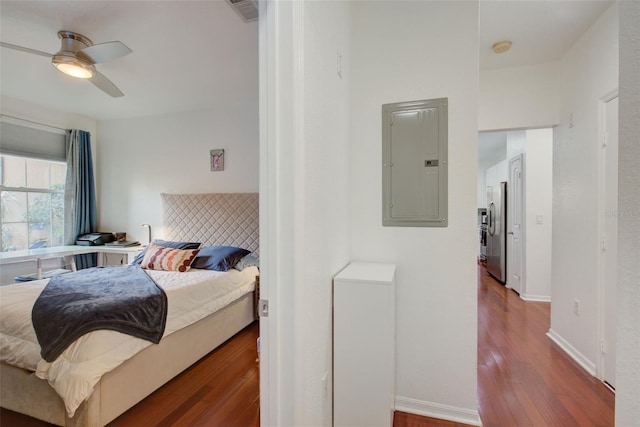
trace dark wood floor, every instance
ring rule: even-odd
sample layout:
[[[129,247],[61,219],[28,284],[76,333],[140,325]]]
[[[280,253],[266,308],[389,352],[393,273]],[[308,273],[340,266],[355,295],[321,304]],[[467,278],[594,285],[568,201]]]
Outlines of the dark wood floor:
[[[484,427],[539,426],[614,426],[614,394],[605,386],[581,368],[551,341],[546,335],[550,325],[550,303],[525,302],[513,291],[504,287],[487,274],[484,267],[478,266],[478,389],[479,413]],[[405,414],[396,414],[394,427],[460,427],[464,425]]]
[[[478,272],[478,397],[481,418],[485,427],[513,425],[528,426],[614,426],[614,394],[601,382],[582,369],[546,336],[550,326],[550,303],[523,302],[515,292],[499,284],[479,265]]]
[[[111,423],[108,427],[159,426],[259,426],[259,371],[257,361],[257,347],[256,342],[259,332],[259,322],[254,322],[225,345],[216,350]]]
[[[218,426],[259,427],[259,374],[257,362],[256,342],[259,332],[259,322],[254,322],[225,344],[205,357],[108,425],[110,427],[197,426]],[[0,427],[35,427],[50,426],[50,424],[3,409],[0,412]]]
[[[487,427],[520,426],[614,426],[614,395],[607,387],[584,371],[553,343],[546,335],[550,322],[550,303],[524,302],[514,292],[497,283],[479,265],[478,272],[478,390],[479,410],[483,425]],[[146,426],[226,426],[258,427],[259,423],[258,371],[255,361],[256,339],[258,335],[258,324],[254,323],[226,345],[212,353],[110,424],[111,427]],[[456,427],[462,424],[397,412],[394,421],[394,427]],[[22,427],[41,426],[48,425],[3,409],[0,413],[0,425]]]

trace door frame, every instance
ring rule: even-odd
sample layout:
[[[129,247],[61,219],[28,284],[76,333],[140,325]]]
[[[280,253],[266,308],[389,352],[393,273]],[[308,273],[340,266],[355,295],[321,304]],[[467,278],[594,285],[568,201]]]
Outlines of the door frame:
[[[521,261],[520,290],[519,295],[523,300],[526,295],[526,153],[520,153],[508,159],[508,193],[513,193],[513,184],[511,181],[511,165],[512,161],[519,158],[521,166],[521,220],[520,236],[521,256]],[[510,270],[510,259],[513,259],[512,254],[512,234],[509,234],[510,230],[512,214],[512,202],[514,198],[511,194],[507,194],[507,226],[505,230],[507,233],[507,267],[506,278],[507,276],[506,286],[513,289],[510,282],[511,275]]]
[[[260,299],[268,304],[268,315],[260,318],[260,426],[293,425],[294,415],[294,379],[288,370],[294,363],[294,349],[293,328],[294,322],[293,301],[294,265],[296,241],[295,229],[299,215],[293,202],[299,195],[300,189],[293,178],[303,161],[299,146],[294,143],[299,136],[303,117],[302,81],[303,69],[297,55],[303,43],[302,27],[295,22],[302,22],[304,2],[284,2],[269,0],[259,2],[259,148],[260,235],[261,249],[260,258],[261,273]]]
[[[598,132],[597,136],[598,152],[598,233],[598,245],[596,249],[598,254],[597,277],[597,329],[596,352],[597,356],[596,361],[596,377],[604,382],[605,356],[603,351],[603,345],[605,338],[605,320],[606,316],[605,309],[605,257],[602,248],[602,240],[605,230],[605,219],[604,215],[606,178],[605,173],[605,163],[606,159],[603,154],[603,141],[606,137],[606,121],[607,103],[619,97],[619,89],[615,88],[601,96],[598,102]]]

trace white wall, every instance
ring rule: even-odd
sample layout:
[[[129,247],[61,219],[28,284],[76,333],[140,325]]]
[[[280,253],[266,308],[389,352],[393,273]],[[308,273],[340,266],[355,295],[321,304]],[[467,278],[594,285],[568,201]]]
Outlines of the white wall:
[[[480,70],[480,79],[478,121],[480,130],[493,130],[550,127],[559,123],[558,106],[558,92],[557,79],[559,66],[558,62],[527,66],[495,69],[486,69]]]
[[[477,294],[476,281],[477,215],[477,163],[478,19],[478,2],[443,2],[382,1],[378,2],[353,2],[351,129],[351,235],[353,260],[396,263],[397,267],[396,307],[396,409],[461,420],[471,423],[479,422],[476,395]],[[449,209],[449,227],[443,228],[382,227],[381,198],[381,105],[387,103],[437,98],[448,97]]]
[[[526,264],[525,269],[526,285],[521,297],[525,299],[549,301],[551,296],[552,236],[552,175],[553,153],[553,129],[548,129],[526,130],[525,181],[525,211],[526,219],[525,228]],[[540,215],[542,223],[536,221]]]
[[[479,209],[486,209],[487,203],[487,197],[486,170],[478,168],[477,179],[477,205]]]
[[[300,381],[295,397],[295,425],[318,426],[331,424],[332,318],[332,279],[349,261],[349,165],[351,160],[349,146],[350,113],[349,108],[350,62],[350,18],[348,2],[311,2],[304,3],[304,39],[303,120],[302,139],[296,141],[305,163],[294,179],[299,187],[296,200],[304,229],[298,261],[300,280],[296,281],[295,304],[296,327],[294,336],[296,353],[295,372]],[[337,51],[342,54],[342,77],[337,76]],[[322,382],[325,373],[329,374],[326,391]]]
[[[507,157],[506,155],[507,162],[517,156],[517,155],[526,153],[527,149],[526,131],[512,131],[507,133]],[[508,171],[508,164],[507,169]]]
[[[129,240],[139,240],[146,244],[148,230],[140,225],[146,223],[151,224],[153,237],[162,237],[161,223],[162,219],[160,193],[258,192],[258,110],[257,101],[248,105],[230,105],[222,110],[203,110],[128,119],[100,121],[98,130],[100,137],[97,159],[98,218],[100,230],[126,232]],[[225,149],[224,171],[211,173],[209,150],[219,148]]]
[[[640,146],[638,142],[640,134],[640,64],[640,1],[620,1],[619,21],[620,25],[620,97],[619,140],[619,212],[624,214],[619,217],[618,278],[617,301],[618,312],[617,325],[617,353],[615,425],[621,427],[637,424],[640,419],[640,316],[640,256],[640,168],[638,160],[640,156]]]
[[[508,132],[480,132],[478,138],[478,208],[486,209],[487,205],[487,187],[486,174],[488,169],[507,158],[507,138]],[[500,182],[500,180],[494,179],[494,182]],[[501,180],[506,180],[506,177]]]
[[[96,153],[96,148],[98,143],[97,132],[97,123],[94,119],[84,116],[73,114],[51,109],[44,106],[38,105],[14,98],[2,95],[0,102],[0,113],[19,118],[27,121],[13,121],[14,123],[29,127],[35,127],[45,130],[49,130],[46,125],[64,129],[79,129],[87,131],[91,133],[92,153],[95,165]],[[12,283],[15,276],[34,273],[35,267],[34,261],[25,263],[19,263],[3,266],[0,272],[0,284],[5,284]],[[60,267],[60,261],[56,259],[43,261],[43,267],[44,271]],[[29,121],[35,122],[43,125],[27,122]]]
[[[561,61],[560,80],[560,125],[554,129],[553,172],[553,228],[552,249],[553,257],[551,295],[552,299],[550,335],[560,342],[587,370],[594,372],[597,353],[597,314],[599,239],[597,234],[598,224],[598,127],[599,121],[598,100],[618,87],[618,18],[617,3],[614,3],[574,45]],[[574,300],[580,300],[580,315],[573,314]],[[573,115],[573,127],[568,126]]]
[[[260,345],[268,345],[271,350],[262,364],[268,364],[269,370],[261,370],[261,389],[267,392],[261,398],[262,425],[320,426],[332,424],[331,389],[331,299],[332,277],[349,262],[349,151],[350,11],[350,2],[262,2],[265,14],[260,23],[261,133],[260,151],[261,237],[265,241],[261,253],[261,285],[264,279],[268,288],[261,287],[261,298],[269,298],[270,316],[261,320],[261,335],[269,337]],[[336,75],[337,51],[342,53],[343,62],[342,79]],[[326,388],[322,380],[326,373],[328,378]]]
[[[496,188],[499,186],[500,182],[504,182],[508,181],[509,169],[508,161],[505,159],[494,165],[486,169],[485,174],[485,181],[486,185],[485,190],[485,202],[486,200],[486,187],[492,186],[490,187]],[[484,208],[487,208],[486,202],[485,204]]]
[[[43,124],[66,129],[80,129],[90,132],[92,136],[92,145],[95,156],[95,147],[97,140],[96,129],[97,131],[97,121],[89,117],[52,109],[42,105],[38,105],[14,98],[2,95],[0,103],[0,113],[9,115]],[[29,123],[24,123],[25,126],[29,126]]]

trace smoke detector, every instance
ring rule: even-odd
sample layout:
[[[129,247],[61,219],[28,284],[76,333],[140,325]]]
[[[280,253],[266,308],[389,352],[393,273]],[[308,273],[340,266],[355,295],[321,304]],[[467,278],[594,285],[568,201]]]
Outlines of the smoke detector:
[[[507,51],[511,48],[513,42],[506,40],[502,41],[500,41],[496,43],[492,46],[494,53],[498,54],[503,53]]]
[[[257,0],[226,0],[227,2],[246,23],[254,21],[258,19],[258,5]]]

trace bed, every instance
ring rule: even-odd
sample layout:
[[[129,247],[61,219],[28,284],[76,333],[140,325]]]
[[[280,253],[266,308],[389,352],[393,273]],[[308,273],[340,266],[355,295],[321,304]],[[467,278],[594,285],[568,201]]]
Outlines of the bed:
[[[35,372],[0,362],[0,406],[58,425],[75,426],[103,426],[116,418],[178,374],[255,320],[256,298],[251,282],[248,291],[235,291],[235,295],[222,303],[222,307],[211,314],[174,331],[169,326],[158,345],[147,345],[140,351],[100,377],[88,399],[78,406],[73,416],[69,418],[63,400],[47,381],[37,378]],[[245,248],[259,258],[258,233],[258,193],[218,193],[213,194],[162,194],[163,214],[163,240],[199,241],[204,245],[225,245]],[[233,270],[237,282],[256,281],[257,267],[249,267],[240,271]],[[161,285],[162,280],[166,280],[170,289],[171,278],[155,279]],[[194,278],[202,272],[192,270]],[[32,282],[30,286],[38,286],[38,282]]]

